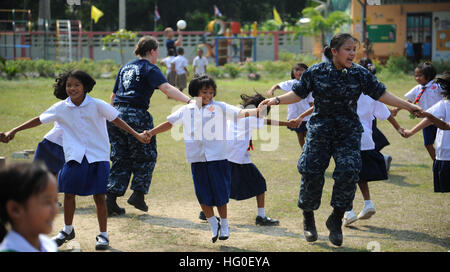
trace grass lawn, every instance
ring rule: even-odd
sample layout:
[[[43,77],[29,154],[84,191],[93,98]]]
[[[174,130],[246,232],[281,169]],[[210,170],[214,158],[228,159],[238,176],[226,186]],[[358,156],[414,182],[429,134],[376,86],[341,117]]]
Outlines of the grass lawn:
[[[314,243],[307,243],[303,237],[301,210],[297,209],[300,176],[296,166],[301,151],[294,133],[283,127],[265,127],[255,137],[252,160],[267,180],[266,205],[266,215],[280,220],[280,227],[255,227],[256,199],[241,201],[230,200],[228,211],[230,226],[230,239],[211,244],[209,225],[197,219],[200,208],[195,197],[190,168],[185,159],[184,142],[173,140],[170,131],[157,136],[158,160],[149,193],[146,198],[149,210],[146,214],[125,203],[131,192],[127,192],[117,203],[128,211],[124,216],[108,218],[108,229],[112,251],[297,251],[301,252],[364,251],[376,249],[382,251],[396,252],[403,251],[450,251],[450,218],[449,213],[450,201],[449,194],[433,193],[432,162],[424,147],[421,132],[407,140],[400,137],[388,121],[377,124],[392,144],[382,150],[393,157],[389,180],[369,183],[371,193],[377,212],[371,219],[353,223],[350,228],[343,227],[344,242],[342,247],[336,248],[328,241],[328,231],[325,226],[325,222],[332,209],[329,205],[333,183],[332,176],[334,165],[332,160],[327,171],[321,206],[316,213],[316,224],[320,238]],[[52,95],[53,80],[44,78],[10,81],[0,80],[0,131],[6,131],[39,114],[58,100]],[[98,233],[95,205],[91,197],[77,197],[77,208],[74,221],[77,236],[73,242],[63,245],[60,250],[79,248],[83,251],[94,251],[95,237]],[[245,78],[217,80],[218,93],[215,99],[235,105],[239,103],[241,93],[250,94],[254,91],[265,93],[273,84],[289,79],[288,75],[284,78],[264,78],[259,81],[249,81]],[[12,152],[35,148],[46,132],[51,129],[53,125],[43,125],[34,129],[18,133],[13,141],[8,144],[0,144],[0,156],[6,157],[8,164],[16,160],[12,158]],[[165,121],[166,117],[179,102],[167,99],[160,91],[156,91],[151,101],[150,111],[154,118],[155,125]],[[412,76],[395,75],[389,77],[382,74],[378,77],[385,83],[390,91],[401,97],[416,84]],[[98,79],[91,96],[108,101],[115,80]],[[401,111],[396,119],[404,128],[412,128],[419,119],[410,119],[406,111]],[[287,115],[287,105],[272,108],[271,118],[284,120]],[[54,221],[53,236],[64,226],[62,209]],[[355,213],[359,213],[364,201],[358,189],[354,203]],[[268,134],[280,136],[268,138]]]

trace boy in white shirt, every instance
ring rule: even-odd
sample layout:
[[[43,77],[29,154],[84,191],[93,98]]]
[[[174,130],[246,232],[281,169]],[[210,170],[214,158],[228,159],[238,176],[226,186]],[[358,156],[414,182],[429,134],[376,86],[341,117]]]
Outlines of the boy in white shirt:
[[[160,61],[160,64],[165,66],[167,67],[166,74],[167,79],[170,85],[174,86],[176,85],[176,74],[175,70],[172,70],[172,66],[171,64],[172,62],[175,58],[175,52],[173,48],[169,48],[171,49],[168,49],[168,56]]]
[[[177,49],[177,53],[178,55],[173,59],[171,63],[171,67],[172,71],[176,71],[176,82],[175,84],[177,88],[181,91],[187,86],[187,78],[189,75],[189,71],[187,70],[188,62],[186,58],[184,56],[184,49],[181,47]]]
[[[202,49],[198,49],[197,52],[198,55],[194,58],[193,63],[194,71],[197,76],[199,76],[206,75],[207,71],[207,69],[208,61],[206,57],[203,57],[203,51]]]

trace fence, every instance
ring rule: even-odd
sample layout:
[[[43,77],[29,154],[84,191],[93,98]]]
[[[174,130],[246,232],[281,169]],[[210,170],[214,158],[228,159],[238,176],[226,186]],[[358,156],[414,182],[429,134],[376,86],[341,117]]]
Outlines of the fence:
[[[256,38],[256,48],[258,60],[278,60],[279,56],[279,52],[283,51],[297,53],[312,53],[313,49],[313,43],[311,38],[307,37],[297,37],[291,32],[275,31],[269,32],[260,32]],[[72,53],[72,60],[79,60],[82,58],[89,58],[95,60],[111,59],[120,64],[120,54],[118,51],[118,47],[108,51],[103,49],[103,45],[102,38],[112,33],[110,32],[82,32],[82,34],[73,36],[71,41],[75,44],[80,45],[81,50],[77,50]],[[26,57],[33,59],[40,59],[57,60],[57,42],[56,33],[52,32],[37,31],[25,34],[17,34],[20,41],[28,43],[32,45],[31,56],[25,56],[26,52],[23,50],[18,54],[17,58]],[[205,32],[199,31],[182,32],[182,46],[185,50],[185,56],[191,63],[196,54],[196,48],[205,41]],[[145,35],[150,35],[155,37],[158,41],[160,45],[160,58],[166,57],[165,41],[164,32],[138,32],[138,39]],[[134,59],[133,52],[137,41],[124,42],[125,58],[126,61]],[[0,42],[10,44],[14,42],[8,32],[0,32],[3,38]],[[13,54],[12,48],[4,48],[0,51],[0,55],[4,58],[10,58]],[[206,36],[206,42],[210,44],[214,42],[214,36]],[[211,63],[216,61],[211,57]]]

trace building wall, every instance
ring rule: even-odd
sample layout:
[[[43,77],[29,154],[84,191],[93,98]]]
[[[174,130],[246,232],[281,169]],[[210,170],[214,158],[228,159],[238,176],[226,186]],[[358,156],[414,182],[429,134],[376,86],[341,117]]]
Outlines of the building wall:
[[[446,17],[450,18],[450,2],[448,3],[407,4],[394,5],[367,6],[366,11],[367,25],[378,24],[392,24],[396,25],[396,41],[391,43],[373,43],[373,49],[376,57],[387,57],[391,54],[398,55],[403,55],[406,40],[407,22],[407,13],[432,13],[433,20],[435,16]],[[352,2],[351,16],[355,23],[352,26],[352,33],[356,38],[361,39],[361,6],[358,1],[354,0]],[[440,51],[436,50],[437,43],[436,36],[437,29],[432,23],[432,36],[433,60],[450,60],[450,46],[448,50]]]

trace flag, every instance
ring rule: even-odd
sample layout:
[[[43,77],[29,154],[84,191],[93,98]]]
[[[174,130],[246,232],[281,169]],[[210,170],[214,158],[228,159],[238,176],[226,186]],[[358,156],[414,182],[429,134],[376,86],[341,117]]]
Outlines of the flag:
[[[91,19],[93,19],[96,24],[101,16],[102,17],[104,15],[102,11],[97,8],[93,5],[91,7]]]
[[[156,7],[155,5],[155,12],[154,10],[155,14],[155,21],[158,21],[160,19],[160,15],[158,9],[157,5]]]
[[[280,16],[277,11],[275,7],[273,7],[273,12],[274,20],[278,25],[282,25],[283,23]]]
[[[220,17],[222,17],[222,15],[220,11],[216,5],[214,5],[214,10],[215,16]]]

